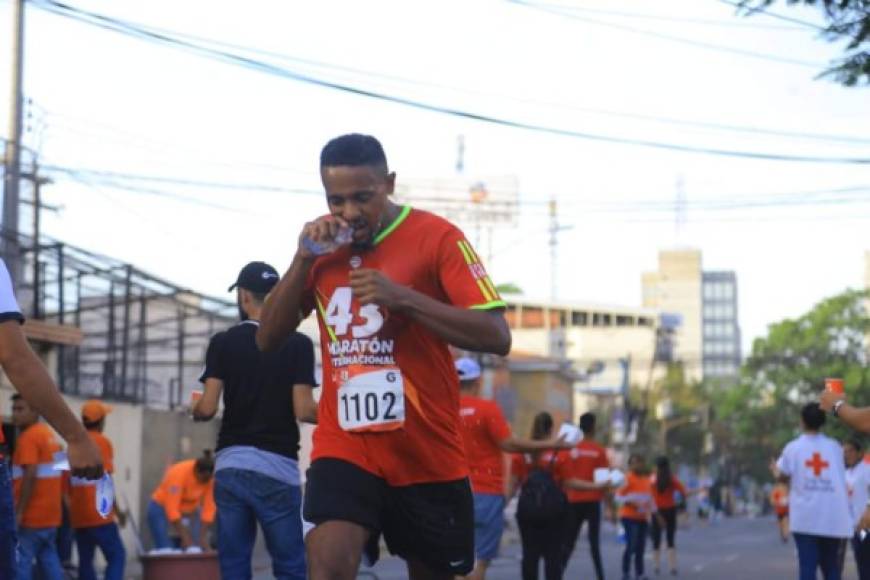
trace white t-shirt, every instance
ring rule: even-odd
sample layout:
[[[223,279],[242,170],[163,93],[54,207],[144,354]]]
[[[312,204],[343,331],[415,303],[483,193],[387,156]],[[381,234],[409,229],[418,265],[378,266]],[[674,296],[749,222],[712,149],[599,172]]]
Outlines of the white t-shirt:
[[[850,512],[852,517],[853,529],[857,527],[867,507],[868,500],[870,500],[870,468],[861,460],[858,464],[853,467],[846,469],[846,476],[847,492],[850,502]]]
[[[15,297],[11,282],[11,278],[4,261],[0,258],[0,322],[4,322],[8,320],[14,320],[23,321],[19,306]]]
[[[790,477],[790,528],[792,532],[826,537],[849,538],[853,536],[854,530],[847,492],[845,476],[845,466],[842,448],[835,440],[820,434],[804,434],[787,444],[777,463],[780,472]]]

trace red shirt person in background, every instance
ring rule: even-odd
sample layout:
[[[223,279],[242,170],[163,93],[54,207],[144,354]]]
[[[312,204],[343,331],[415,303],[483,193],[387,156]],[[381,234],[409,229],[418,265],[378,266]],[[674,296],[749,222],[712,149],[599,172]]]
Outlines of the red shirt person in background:
[[[475,545],[476,559],[475,570],[465,578],[482,580],[491,561],[497,556],[504,527],[505,488],[504,452],[517,453],[527,453],[557,448],[571,447],[555,439],[533,441],[514,438],[501,410],[495,402],[480,397],[481,379],[481,369],[477,362],[470,358],[460,358],[455,363],[460,382],[460,412],[462,437],[464,441],[474,500]]]
[[[659,457],[656,461],[656,473],[653,479],[653,492],[657,513],[652,522],[652,538],[654,553],[654,563],[655,573],[658,574],[660,570],[662,529],[665,529],[668,551],[668,558],[671,574],[677,575],[677,565],[675,541],[677,522],[677,507],[687,498],[687,491],[683,484],[672,474],[669,461],[666,457]]]
[[[570,558],[584,523],[588,521],[589,525],[588,532],[591,553],[598,580],[604,580],[600,549],[601,504],[607,490],[607,484],[596,484],[594,478],[595,470],[611,467],[605,449],[594,440],[596,427],[596,416],[592,413],[585,413],[580,417],[579,425],[584,437],[571,451],[568,457],[560,466],[571,510],[568,519],[565,541],[565,559],[566,565]]]

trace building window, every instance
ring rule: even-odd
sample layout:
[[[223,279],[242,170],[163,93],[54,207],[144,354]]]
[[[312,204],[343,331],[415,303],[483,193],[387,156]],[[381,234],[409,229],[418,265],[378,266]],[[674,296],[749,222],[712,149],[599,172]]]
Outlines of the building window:
[[[543,309],[539,307],[524,307],[522,310],[522,315],[521,319],[523,328],[544,328],[544,316]]]
[[[572,326],[584,327],[588,325],[588,314],[585,312],[572,312],[571,316]]]

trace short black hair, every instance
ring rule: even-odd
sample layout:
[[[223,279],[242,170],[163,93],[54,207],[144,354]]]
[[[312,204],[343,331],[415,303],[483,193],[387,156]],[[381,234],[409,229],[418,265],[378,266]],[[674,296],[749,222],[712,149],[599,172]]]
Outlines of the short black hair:
[[[582,415],[579,420],[579,426],[585,435],[590,435],[595,431],[596,425],[596,418],[595,414],[591,412],[587,412]]]
[[[816,431],[820,430],[826,421],[826,415],[821,409],[818,402],[811,402],[804,406],[801,411],[801,417],[805,427],[809,430]]]
[[[864,449],[864,441],[857,436],[852,436],[847,439],[842,443],[845,445],[850,445],[855,451],[861,453]]]
[[[352,133],[333,138],[322,149],[320,159],[321,168],[327,167],[346,166],[358,167],[363,166],[369,166],[387,171],[388,166],[386,156],[382,145],[374,136]]]

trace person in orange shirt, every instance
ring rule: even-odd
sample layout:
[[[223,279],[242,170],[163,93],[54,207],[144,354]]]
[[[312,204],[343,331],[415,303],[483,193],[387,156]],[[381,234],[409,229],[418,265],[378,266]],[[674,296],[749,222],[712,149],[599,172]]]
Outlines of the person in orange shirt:
[[[123,580],[126,560],[126,554],[120,535],[115,515],[120,515],[116,505],[113,513],[103,518],[96,508],[96,482],[72,476],[69,483],[68,495],[70,508],[71,525],[74,530],[79,559],[79,580],[96,580],[97,576],[94,566],[94,557],[97,546],[102,551],[107,563],[104,580]],[[114,472],[112,442],[102,434],[105,426],[106,416],[113,408],[97,400],[88,400],[82,407],[81,414],[83,423],[94,443],[100,450],[105,471],[110,474]]]
[[[659,457],[656,461],[656,473],[653,480],[653,491],[657,512],[656,516],[652,520],[652,527],[651,531],[654,553],[654,565],[655,573],[658,574],[660,569],[662,531],[665,530],[668,550],[668,559],[671,575],[678,575],[675,542],[677,523],[677,508],[686,499],[688,494],[684,485],[672,474],[669,460],[665,457]]]
[[[775,512],[778,522],[778,527],[783,544],[789,542],[789,490],[787,485],[783,482],[777,482],[771,491],[770,500]]]
[[[213,495],[214,458],[210,450],[206,450],[200,458],[182,461],[171,466],[153,495],[148,507],[148,522],[156,549],[165,549],[173,547],[169,534],[170,524],[180,539],[180,547],[185,550],[195,546],[193,537],[198,536],[198,546],[203,550],[210,550],[208,531],[217,513]],[[197,510],[201,510],[199,521],[194,517]],[[189,527],[184,521],[189,520]]]
[[[455,363],[460,382],[460,406],[461,430],[465,446],[474,500],[475,545],[476,559],[475,570],[465,578],[477,580],[483,580],[490,562],[497,556],[504,528],[505,488],[504,465],[504,452],[515,453],[530,453],[552,449],[568,449],[572,446],[556,439],[542,440],[524,440],[515,438],[497,403],[480,397],[481,369],[478,363],[470,358],[459,358]]]
[[[656,511],[652,481],[648,474],[644,458],[636,453],[629,458],[629,468],[624,486],[617,491],[617,500],[620,506],[619,516],[626,535],[626,543],[622,561],[622,572],[625,580],[629,578],[632,558],[634,558],[635,573],[638,580],[646,578],[644,574],[644,557],[646,541],[650,518]]]
[[[52,430],[45,424],[40,422],[40,416],[23,397],[17,394],[12,397],[13,403],[13,421],[20,431],[13,456],[13,480],[16,516],[19,540],[17,576],[18,580],[31,580],[34,559],[38,563],[46,580],[62,580],[63,574],[56,542],[57,530],[61,523],[62,473],[53,467],[62,449]]]

